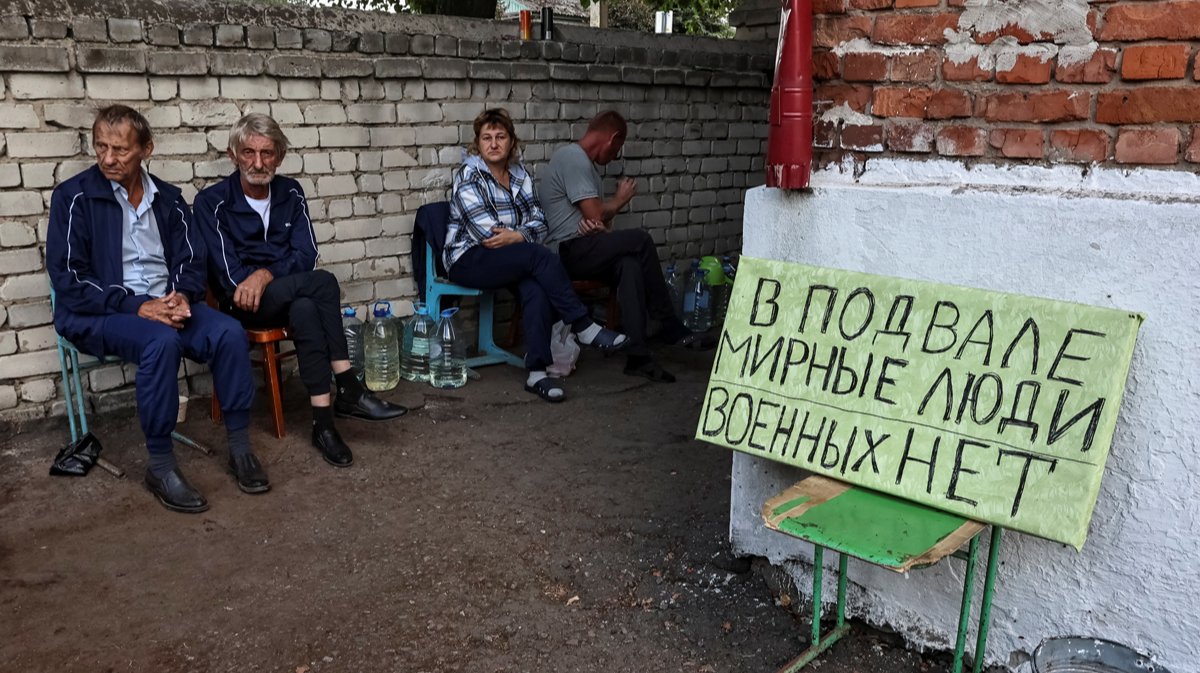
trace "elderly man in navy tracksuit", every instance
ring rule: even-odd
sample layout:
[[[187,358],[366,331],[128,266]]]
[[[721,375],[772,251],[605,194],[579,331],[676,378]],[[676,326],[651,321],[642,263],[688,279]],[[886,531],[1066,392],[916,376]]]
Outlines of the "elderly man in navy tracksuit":
[[[179,400],[177,375],[182,357],[209,363],[223,407],[230,452],[229,467],[242,491],[258,494],[269,489],[268,478],[250,448],[247,428],[254,392],[245,333],[237,321],[205,306],[205,246],[179,189],[150,175],[141,165],[153,152],[152,132],[144,116],[130,108],[118,104],[100,110],[92,127],[97,164],[64,182],[53,191],[47,239],[47,264],[56,295],[55,328],[83,352],[98,356],[115,356],[137,365],[136,394],[139,417],[150,458],[145,485],[169,510],[198,513],[208,509],[207,501],[181,474],[174,456],[171,437],[175,427]]]
[[[330,272],[316,269],[318,252],[304,194],[298,181],[275,174],[286,153],[289,143],[277,123],[266,114],[250,113],[238,121],[231,131],[227,154],[238,170],[196,196],[195,219],[210,248],[210,279],[222,307],[250,327],[290,326],[297,353],[300,375],[309,393],[313,412],[312,442],[330,465],[348,467],[354,459],[334,425],[333,414],[375,421],[397,418],[408,410],[382,400],[364,388],[351,365],[340,316],[340,287]],[[336,380],[337,397],[331,408],[331,377]]]

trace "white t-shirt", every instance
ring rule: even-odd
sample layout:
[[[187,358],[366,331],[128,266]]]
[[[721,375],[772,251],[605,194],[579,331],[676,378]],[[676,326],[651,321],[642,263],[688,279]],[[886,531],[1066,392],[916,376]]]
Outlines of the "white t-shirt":
[[[253,210],[260,215],[263,223],[264,233],[264,238],[269,227],[269,223],[271,203],[271,197],[268,191],[268,196],[264,199],[255,199],[245,195],[245,199]]]

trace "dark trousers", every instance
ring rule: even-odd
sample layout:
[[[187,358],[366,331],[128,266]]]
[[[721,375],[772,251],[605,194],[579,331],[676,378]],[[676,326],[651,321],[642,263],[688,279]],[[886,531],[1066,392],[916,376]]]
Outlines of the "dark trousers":
[[[477,246],[469,249],[456,261],[448,273],[450,280],[460,285],[478,289],[497,289],[515,286],[522,306],[522,325],[527,343],[526,366],[531,371],[545,370],[553,361],[550,345],[551,331],[555,316],[569,324],[585,316],[588,311],[575,294],[568,276],[558,256],[539,244],[524,242],[493,249]]]
[[[251,374],[245,330],[236,320],[202,304],[193,304],[191,317],[180,330],[133,314],[114,314],[99,316],[76,316],[87,331],[101,336],[102,352],[94,355],[114,356],[137,365],[136,395],[140,424],[152,451],[170,451],[170,435],[175,429],[179,402],[178,373],[182,357],[210,365],[214,386],[226,414],[246,417],[253,402],[255,388]]]
[[[329,394],[332,374],[331,362],[350,359],[340,314],[340,288],[336,278],[326,270],[314,270],[276,278],[265,287],[257,313],[248,313],[234,307],[230,312],[248,327],[259,328],[287,326],[291,329],[301,378],[310,396]]]
[[[649,234],[641,229],[627,229],[576,238],[560,243],[559,252],[564,267],[572,279],[599,280],[615,287],[621,314],[621,327],[630,342],[627,352],[631,355],[644,356],[650,354],[646,344],[647,316],[668,324],[678,322],[663,275],[657,251]]]

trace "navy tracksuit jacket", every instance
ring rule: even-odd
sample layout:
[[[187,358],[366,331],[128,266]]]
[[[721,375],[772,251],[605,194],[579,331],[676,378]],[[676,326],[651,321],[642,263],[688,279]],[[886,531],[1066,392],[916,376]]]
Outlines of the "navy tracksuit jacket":
[[[207,188],[197,195],[194,210],[197,225],[209,245],[209,268],[215,291],[225,300],[231,298],[236,287],[257,269],[266,268],[276,278],[315,269],[318,255],[314,232],[303,191],[299,183],[292,178],[276,175],[270,185],[271,205],[268,228],[264,231],[261,218],[246,201],[241,185],[240,172],[236,171],[220,182]]]

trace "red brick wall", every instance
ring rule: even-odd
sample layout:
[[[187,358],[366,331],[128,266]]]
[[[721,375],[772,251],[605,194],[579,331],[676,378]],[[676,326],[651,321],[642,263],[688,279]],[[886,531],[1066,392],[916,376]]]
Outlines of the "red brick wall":
[[[1063,1],[1064,8],[1082,11],[1074,46],[1062,44],[1062,35],[1034,34],[1014,23],[985,33],[959,23],[966,9],[963,0],[814,0],[814,53],[817,162],[828,163],[849,154],[979,158],[999,162],[1097,163],[1114,166],[1147,165],[1200,171],[1200,0],[1092,1],[1084,11],[1079,2]],[[1006,59],[962,58],[963,48],[1008,50]],[[859,114],[821,121],[821,114],[844,104]],[[1096,48],[1089,58],[1079,61],[1080,48]],[[947,29],[959,34],[955,44],[947,40]],[[1089,30],[1094,44],[1084,45]]]

